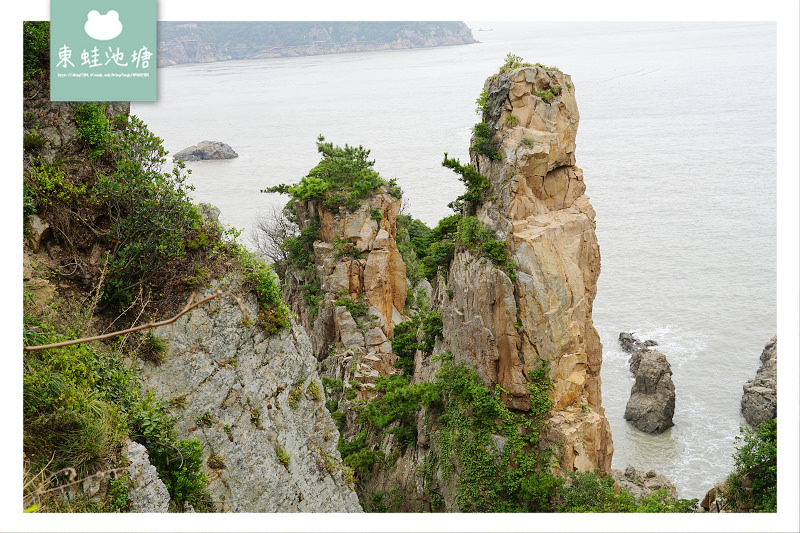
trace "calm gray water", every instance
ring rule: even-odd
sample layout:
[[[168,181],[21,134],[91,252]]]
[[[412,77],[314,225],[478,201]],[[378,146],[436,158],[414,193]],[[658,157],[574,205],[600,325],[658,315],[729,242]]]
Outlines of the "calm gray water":
[[[744,421],[738,412],[743,383],[754,376],[763,346],[776,333],[776,28],[773,23],[477,23],[470,26],[494,30],[473,33],[482,43],[458,47],[179,66],[159,70],[159,102],[131,106],[173,153],[202,140],[226,141],[241,155],[235,160],[190,163],[196,198],[219,206],[223,220],[249,234],[256,218],[287,199],[258,192],[268,185],[296,182],[318,162],[315,140],[320,133],[334,143],[369,147],[384,178],[396,178],[404,190],[410,214],[432,225],[451,211],[445,206],[463,190],[454,173],[440,166],[444,151],[466,160],[476,99],[486,77],[497,70],[508,51],[572,74],[581,113],[577,155],[595,211],[603,264],[593,316],[604,345],[603,401],[615,440],[614,468],[631,465],[669,475],[684,498],[698,498],[731,470],[735,436]],[[622,419],[632,382],[616,339],[621,330],[656,340],[671,363],[676,391],[675,426],[660,436],[643,435]]]

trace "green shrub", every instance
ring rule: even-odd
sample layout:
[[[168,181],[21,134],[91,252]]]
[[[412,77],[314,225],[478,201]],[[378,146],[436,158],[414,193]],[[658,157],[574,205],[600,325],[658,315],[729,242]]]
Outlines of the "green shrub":
[[[322,376],[321,380],[324,388],[327,394],[330,395],[340,393],[343,391],[343,384],[341,380],[333,378],[326,376]]]
[[[362,257],[362,253],[354,243],[350,242],[345,239],[337,237],[333,242],[333,250],[335,259],[339,259],[346,256],[358,259]]]
[[[479,122],[473,126],[474,140],[470,149],[475,152],[490,158],[492,160],[500,160],[501,156],[498,149],[498,144],[494,137],[493,127],[489,124],[485,122]]]
[[[314,401],[318,401],[322,399],[322,394],[316,382],[312,380],[309,384],[306,390],[306,393],[309,398]]]
[[[300,385],[291,391],[288,397],[288,404],[291,409],[296,409],[299,407],[299,403],[302,397],[302,385]]]
[[[123,363],[120,357],[102,353],[86,345],[73,345],[62,348],[25,353],[23,361],[23,390],[24,450],[29,457],[35,455],[45,460],[52,458],[51,471],[73,466],[80,475],[85,475],[92,465],[111,459],[131,425],[129,413],[138,409],[138,387],[135,376]],[[56,334],[52,328],[35,321],[26,321],[26,326],[39,328],[39,335],[26,334],[26,342],[37,340],[44,344],[66,340],[64,336]]]
[[[106,108],[106,103],[92,103],[84,102],[76,105],[73,109],[75,120],[80,136],[89,146],[92,150],[89,157],[91,161],[95,161],[105,154],[113,142],[113,131],[109,120],[105,112]]]
[[[284,447],[278,445],[275,449],[278,460],[280,464],[288,469],[291,459],[290,455],[285,451]]]
[[[33,204],[41,208],[46,208],[56,204],[60,205],[78,201],[87,196],[87,187],[82,184],[76,184],[68,177],[63,169],[57,166],[44,163],[39,163],[29,166],[23,179]]]
[[[394,329],[394,336],[392,340],[392,347],[394,352],[398,358],[394,366],[403,370],[403,375],[412,377],[414,368],[414,359],[416,351],[419,347],[417,340],[417,334],[420,321],[418,317],[412,317],[412,319],[397,324]]]
[[[400,189],[393,183],[389,184],[373,169],[374,162],[368,159],[370,151],[361,146],[355,147],[347,145],[343,147],[335,146],[320,135],[317,141],[318,152],[322,155],[322,159],[297,185],[291,186],[283,184],[265,189],[261,192],[288,193],[294,199],[300,201],[317,200],[330,209],[338,210],[343,208],[353,213],[359,206],[361,199],[380,187],[388,184],[395,195]]]
[[[567,472],[563,485],[559,486],[555,498],[555,510],[559,512],[573,512],[644,513],[694,513],[698,500],[677,499],[670,497],[665,489],[658,489],[646,497],[638,499],[624,488],[616,492],[614,478],[597,470],[593,472]]]
[[[49,70],[49,47],[50,25],[49,21],[25,21],[23,24],[23,81],[29,81],[32,77],[40,75]]]
[[[746,428],[740,428],[741,435],[735,437],[738,443],[734,457],[735,472],[726,480],[727,494],[729,499],[736,503],[737,507],[750,508],[759,512],[777,512],[777,419],[768,419],[754,429]],[[746,487],[745,478],[750,480],[750,488]]]
[[[34,152],[38,151],[45,146],[47,142],[45,138],[35,132],[31,132],[23,134],[23,146],[24,152]]]
[[[447,205],[457,213],[470,214],[474,213],[476,206],[481,200],[483,193],[490,189],[491,185],[488,179],[482,175],[470,165],[461,165],[458,159],[448,158],[446,152],[442,165],[451,169],[459,175],[459,179],[463,182],[467,190],[455,200]]]
[[[267,335],[272,335],[290,326],[291,313],[288,307],[282,299],[280,281],[270,266],[265,261],[258,259],[254,253],[237,244],[234,248],[234,254],[238,259],[247,282],[256,293],[259,306],[258,323],[264,330]]]
[[[359,299],[355,300],[349,296],[340,298],[335,301],[335,305],[340,306],[345,306],[353,318],[357,320],[362,317],[367,316],[369,312],[369,306],[364,302],[363,294],[359,294]]]
[[[197,417],[196,422],[197,426],[209,428],[213,425],[214,421],[213,415],[209,411],[205,411],[203,414]]]
[[[104,300],[123,308],[128,304],[137,288],[154,282],[170,262],[186,257],[186,238],[199,230],[202,225],[201,215],[192,202],[189,194],[193,187],[187,183],[187,176],[182,163],[175,164],[170,172],[161,172],[161,167],[166,161],[161,139],[152,134],[142,121],[132,116],[123,130],[114,134],[110,146],[115,167],[114,172],[101,176],[94,187],[93,198],[99,205],[103,206],[111,219],[110,238],[112,248],[108,266]]]
[[[532,512],[548,510],[550,501],[559,482],[551,473],[552,452],[548,449],[541,450],[539,437],[544,427],[545,410],[535,405],[530,413],[511,412],[500,398],[500,388],[494,392],[484,386],[479,376],[466,366],[445,360],[441,369],[437,374],[435,383],[443,405],[443,411],[439,419],[441,426],[435,437],[440,447],[439,467],[447,479],[451,473],[457,473],[456,490],[456,502],[461,512]],[[495,445],[492,435],[498,435],[506,439],[502,451]]]
[[[518,68],[534,66],[531,63],[525,62],[523,58],[512,53],[508,53],[505,58],[504,64],[499,68],[498,74],[507,73]]]
[[[442,311],[421,312],[421,324],[420,328],[423,333],[419,346],[421,350],[428,353],[432,352],[437,338],[442,338],[443,325],[442,320]]]
[[[168,413],[168,404],[148,394],[143,399],[138,408],[133,414],[131,437],[147,448],[150,461],[156,468],[178,509],[183,507],[184,502],[188,502],[198,511],[209,511],[213,508],[210,498],[206,491],[207,479],[202,471],[202,446],[197,439],[176,440],[175,420]]]
[[[547,90],[539,91],[532,90],[532,94],[540,98],[545,102],[549,104],[554,100],[555,96],[552,90],[548,89]]]
[[[511,280],[515,280],[516,263],[509,255],[507,242],[496,240],[496,235],[473,215],[459,219],[456,243],[469,251],[477,257],[486,257],[498,268],[507,274]]]

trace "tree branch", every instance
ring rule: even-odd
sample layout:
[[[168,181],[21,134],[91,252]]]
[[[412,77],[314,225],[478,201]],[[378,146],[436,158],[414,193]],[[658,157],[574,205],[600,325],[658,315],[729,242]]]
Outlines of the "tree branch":
[[[183,310],[179,313],[171,318],[158,322],[146,324],[127,329],[97,336],[89,337],[45,345],[27,346],[22,347],[24,351],[35,351],[56,348],[87,342],[106,339],[121,335],[143,330],[162,326],[172,324],[179,318],[191,310],[203,304],[224,294],[228,295],[235,299],[240,310],[246,319],[247,313],[240,299],[232,293],[219,289],[211,295],[193,303],[194,297],[193,293]]]

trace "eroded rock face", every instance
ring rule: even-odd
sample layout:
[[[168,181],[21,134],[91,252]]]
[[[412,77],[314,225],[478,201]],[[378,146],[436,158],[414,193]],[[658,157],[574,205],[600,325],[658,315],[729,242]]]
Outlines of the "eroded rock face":
[[[741,411],[748,424],[754,427],[759,425],[766,420],[777,417],[777,339],[775,335],[766,345],[760,357],[761,364],[754,379],[750,380],[744,384],[741,402]]]
[[[613,446],[609,426],[602,409],[600,371],[602,346],[592,321],[592,308],[600,267],[600,255],[595,230],[595,214],[587,196],[582,170],[575,165],[575,145],[579,116],[571,77],[555,69],[525,67],[487,79],[488,105],[482,119],[491,126],[499,160],[472,152],[472,165],[491,182],[491,190],[480,205],[474,206],[476,216],[508,244],[517,267],[514,281],[489,263],[457,254],[450,269],[447,287],[454,295],[454,302],[443,304],[444,340],[436,350],[450,349],[477,369],[487,385],[498,384],[510,393],[504,398],[508,406],[524,410],[529,409],[528,373],[546,360],[556,387],[552,394],[555,415],[550,420],[553,443],[561,441],[564,451],[562,465],[565,470],[610,469]],[[578,427],[573,425],[578,415],[584,415]]]
[[[632,423],[636,428],[646,433],[661,433],[674,425],[672,419],[674,415],[675,403],[675,389],[671,378],[672,372],[665,355],[658,351],[654,350],[643,349],[638,352],[641,356],[637,376],[631,391],[631,396],[626,406],[625,419]]]
[[[231,159],[239,156],[228,144],[216,141],[201,141],[200,143],[186,148],[173,155],[174,160],[192,161],[205,160]]]
[[[161,397],[173,400],[174,414],[180,417],[176,427],[181,438],[197,437],[203,445],[204,471],[209,479],[208,489],[220,512],[357,512],[361,510],[355,493],[344,477],[337,445],[338,431],[324,404],[324,393],[308,337],[296,325],[268,338],[258,326],[247,326],[236,303],[226,295],[181,317],[174,325],[160,328],[154,334],[169,340],[169,353],[161,365],[139,362],[141,376],[146,388]],[[243,302],[250,318],[257,316],[257,303],[252,292]],[[225,289],[237,294],[247,294],[235,276]]]
[[[358,394],[366,399],[375,378],[401,372],[394,365],[396,357],[392,352],[391,340],[395,325],[404,319],[402,314],[407,294],[406,267],[395,243],[396,223],[402,201],[381,189],[365,199],[356,211],[335,213],[314,201],[297,203],[298,221],[302,229],[314,220],[319,220],[319,239],[314,244],[315,271],[320,284],[318,313],[313,317],[299,287],[303,282],[291,271],[283,294],[310,333],[314,351],[329,376],[348,382],[354,380],[363,384]],[[345,305],[337,304],[344,298],[368,307],[368,314],[354,317]]]

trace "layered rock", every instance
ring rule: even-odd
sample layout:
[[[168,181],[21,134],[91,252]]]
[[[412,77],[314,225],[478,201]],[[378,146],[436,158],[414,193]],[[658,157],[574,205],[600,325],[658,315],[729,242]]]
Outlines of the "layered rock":
[[[450,349],[477,370],[487,385],[498,384],[509,393],[505,398],[508,406],[523,410],[529,409],[528,373],[546,361],[556,388],[551,395],[557,413],[550,420],[552,442],[562,442],[563,449],[581,451],[563,454],[562,467],[567,470],[610,470],[613,447],[609,426],[601,404],[600,370],[602,345],[592,322],[592,308],[600,266],[600,255],[595,232],[595,214],[586,194],[582,170],[575,165],[575,142],[579,117],[571,77],[557,70],[538,66],[521,68],[489,78],[484,87],[488,96],[483,119],[494,134],[490,140],[497,148],[498,158],[472,152],[472,166],[489,180],[492,188],[475,208],[475,215],[507,243],[517,267],[514,280],[484,259],[478,260],[465,251],[457,254],[450,268],[446,287],[453,293],[453,301],[443,305],[444,340],[438,350]]]
[[[205,160],[216,160],[237,158],[238,154],[228,145],[224,143],[216,141],[202,141],[197,144],[186,148],[173,155],[174,160],[192,161]]]
[[[319,227],[319,239],[313,243],[315,276],[319,283],[318,310],[315,314],[310,310],[300,287],[308,282],[302,273],[288,271],[284,294],[293,311],[298,314],[310,333],[314,351],[329,376],[348,382],[354,380],[364,384],[361,394],[366,395],[377,377],[400,372],[393,367],[397,357],[392,352],[391,340],[395,325],[404,319],[402,314],[407,294],[406,267],[395,243],[396,223],[402,200],[387,193],[385,187],[366,198],[353,213],[343,210],[337,214],[315,201],[297,202],[297,220],[302,229],[317,220]],[[354,306],[363,305],[369,310],[365,316],[353,316]]]
[[[744,384],[741,402],[741,411],[748,424],[754,427],[759,425],[766,420],[777,417],[777,339],[775,335],[765,346],[760,357],[761,364],[754,379],[750,380]]]
[[[640,355],[640,361],[634,384],[631,390],[631,395],[627,404],[624,417],[638,429],[646,433],[661,433],[674,425],[673,420],[675,405],[675,389],[671,378],[672,374],[671,368],[664,354],[655,350],[643,349],[636,353]]]
[[[170,341],[168,354],[160,365],[138,361],[141,377],[147,389],[160,397],[170,399],[178,419],[176,426],[179,436],[197,437],[203,445],[204,471],[209,479],[208,490],[219,511],[246,512],[359,512],[360,508],[357,497],[345,474],[337,447],[338,431],[325,406],[321,383],[308,337],[297,325],[272,336],[266,336],[263,330],[247,321],[235,301],[222,296],[185,315],[172,325],[159,328],[155,334]],[[244,290],[241,280],[233,275],[224,288],[236,294],[248,294],[243,303],[248,319],[256,317],[258,309],[254,294]]]

